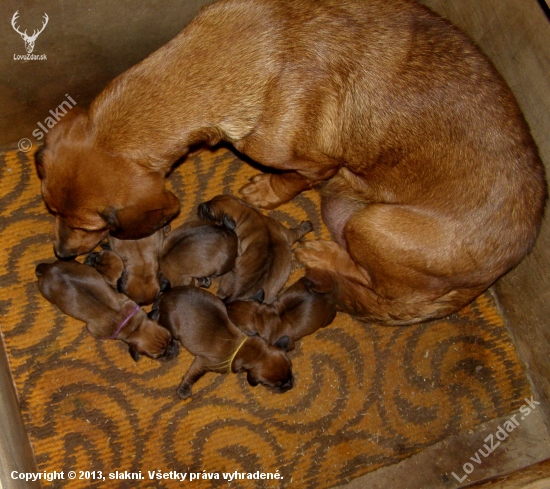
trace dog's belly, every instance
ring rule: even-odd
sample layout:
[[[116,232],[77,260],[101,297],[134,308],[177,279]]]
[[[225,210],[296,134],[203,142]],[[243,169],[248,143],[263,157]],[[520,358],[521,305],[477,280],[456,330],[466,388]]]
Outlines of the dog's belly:
[[[334,241],[347,250],[347,243],[345,239],[345,227],[352,215],[359,209],[363,208],[365,204],[360,204],[344,197],[322,193],[321,212],[323,220],[333,237]]]

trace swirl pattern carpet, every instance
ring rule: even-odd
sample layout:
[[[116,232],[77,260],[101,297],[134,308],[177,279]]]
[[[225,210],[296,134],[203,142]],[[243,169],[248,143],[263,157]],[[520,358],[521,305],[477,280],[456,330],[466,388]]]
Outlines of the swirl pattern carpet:
[[[282,395],[248,385],[244,375],[207,375],[199,381],[190,400],[180,401],[175,390],[193,358],[184,350],[172,361],[155,361],[145,357],[135,364],[123,342],[93,339],[79,322],[64,315],[40,296],[34,272],[36,264],[53,259],[52,239],[53,221],[43,203],[31,153],[24,154],[11,149],[0,156],[0,233],[3,252],[0,257],[1,327],[20,399],[21,408],[40,471],[77,471],[77,479],[45,483],[45,487],[114,487],[119,488],[228,487],[223,473],[245,473],[244,479],[234,480],[229,487],[245,488],[267,487],[328,488],[384,466],[393,464],[445,438],[517,409],[530,393],[529,384],[491,295],[486,293],[459,313],[439,321],[410,327],[392,328],[362,323],[340,313],[332,325],[301,341],[290,355],[296,379],[294,389]],[[169,185],[182,201],[182,212],[175,225],[194,217],[198,204],[220,193],[235,193],[257,170],[222,147],[193,154],[170,175]],[[320,219],[318,193],[310,190],[269,214],[291,227],[308,218],[315,228],[305,239],[330,238]],[[108,481],[109,474],[141,473],[142,481],[118,479],[110,482],[78,478],[80,471],[100,471]],[[156,479],[156,474],[170,476],[171,471],[188,474],[185,485],[173,479]],[[263,472],[281,476],[273,480],[247,479]],[[296,264],[291,281],[302,273]]]

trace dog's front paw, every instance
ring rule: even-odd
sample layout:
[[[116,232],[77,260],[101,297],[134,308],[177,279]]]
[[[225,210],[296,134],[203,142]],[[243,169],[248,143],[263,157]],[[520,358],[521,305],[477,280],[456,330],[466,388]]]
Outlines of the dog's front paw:
[[[187,384],[185,385],[180,385],[178,389],[177,390],[177,394],[180,399],[184,400],[192,396],[192,391],[191,387]]]
[[[251,178],[249,183],[242,187],[239,192],[240,192],[246,202],[256,207],[267,209],[272,209],[277,207],[290,199],[281,198],[274,190],[271,184],[272,174],[260,174]]]

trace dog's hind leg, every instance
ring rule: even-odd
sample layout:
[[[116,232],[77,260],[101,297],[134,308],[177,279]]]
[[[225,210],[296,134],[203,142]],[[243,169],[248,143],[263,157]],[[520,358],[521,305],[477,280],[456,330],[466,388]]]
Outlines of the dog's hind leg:
[[[334,284],[339,309],[366,320],[381,322],[385,324],[410,324],[450,314],[469,302],[492,283],[494,277],[485,278],[477,263],[463,249],[455,227],[439,219],[405,208],[380,204],[373,204],[353,214],[346,225],[344,233],[344,244],[350,252],[335,242],[311,241],[304,244],[295,251],[296,258],[308,268],[306,275],[315,282],[316,277]]]
[[[208,371],[205,367],[205,363],[203,358],[199,356],[195,357],[195,358],[177,390],[177,394],[181,399],[185,399],[189,398],[192,394],[192,386]]]

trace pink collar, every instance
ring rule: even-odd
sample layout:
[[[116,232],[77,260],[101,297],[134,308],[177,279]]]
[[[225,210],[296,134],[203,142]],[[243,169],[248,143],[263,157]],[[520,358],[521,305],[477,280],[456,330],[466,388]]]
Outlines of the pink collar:
[[[113,335],[108,338],[110,339],[116,339],[116,338],[123,328],[137,312],[140,308],[140,306],[136,304],[135,308],[130,313],[119,326]]]

